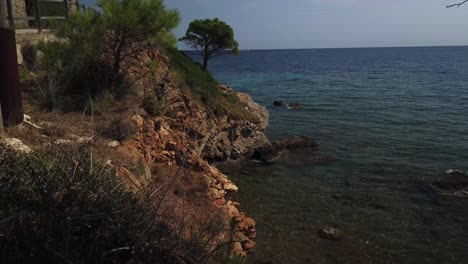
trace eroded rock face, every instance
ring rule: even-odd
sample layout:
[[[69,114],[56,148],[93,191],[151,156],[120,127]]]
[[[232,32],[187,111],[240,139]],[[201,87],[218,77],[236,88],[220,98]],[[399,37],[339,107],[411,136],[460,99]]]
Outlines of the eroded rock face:
[[[260,148],[271,148],[271,143],[264,133],[268,126],[269,113],[264,107],[254,102],[249,95],[230,91],[238,97],[241,103],[250,113],[254,115],[255,120],[239,120],[228,115],[215,117],[206,115],[206,110],[195,103],[182,96],[184,104],[174,102],[178,109],[174,109],[173,112],[178,112],[184,107],[183,114],[188,112],[192,115],[185,115],[184,117],[187,133],[193,146],[197,153],[207,161],[220,167],[226,167],[238,165],[246,160],[250,160],[255,151]],[[173,101],[176,98],[172,97]]]
[[[271,147],[271,143],[264,134],[267,127],[269,115],[266,109],[253,101],[249,95],[237,92],[226,86],[219,87],[222,92],[237,96],[242,106],[255,117],[247,121],[229,113],[216,114],[198,101],[193,100],[179,88],[167,65],[167,59],[162,56],[160,52],[154,50],[141,55],[137,63],[123,66],[123,72],[128,71],[128,76],[135,79],[145,92],[163,95],[164,111],[156,116],[149,113],[139,113],[131,118],[137,128],[136,135],[116,146],[116,151],[124,156],[123,160],[129,163],[116,170],[131,185],[144,186],[146,181],[155,180],[137,176],[130,168],[132,160],[137,160],[151,168],[159,167],[159,175],[162,171],[183,171],[176,183],[171,199],[173,208],[177,211],[178,205],[185,210],[194,212],[193,217],[206,221],[209,214],[221,210],[224,214],[227,225],[233,217],[236,221],[235,236],[242,239],[233,245],[237,255],[244,255],[254,247],[253,239],[256,235],[255,222],[238,210],[239,204],[226,199],[227,194],[238,189],[214,164],[223,163],[238,163],[245,159],[250,159],[258,147]],[[160,63],[154,75],[148,69],[147,63],[157,59]],[[158,177],[158,172],[151,174],[153,178]]]
[[[460,197],[468,197],[468,173],[458,170],[449,170],[440,178],[432,183],[433,188],[440,194],[443,195],[453,196]]]

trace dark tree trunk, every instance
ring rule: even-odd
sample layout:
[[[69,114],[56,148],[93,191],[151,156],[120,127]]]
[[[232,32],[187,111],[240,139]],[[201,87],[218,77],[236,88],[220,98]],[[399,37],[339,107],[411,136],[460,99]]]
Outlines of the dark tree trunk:
[[[206,71],[208,64],[208,57],[206,54],[204,57],[204,61],[203,66]]]
[[[208,66],[209,53],[208,49],[208,45],[205,44],[203,56],[204,61],[203,66],[203,67],[206,71]]]
[[[23,108],[22,99],[18,66],[16,45],[15,36],[15,32],[12,30],[0,27],[0,56],[1,60],[0,67],[0,101],[4,122],[7,124],[17,124],[23,121]]]
[[[120,71],[120,66],[122,59],[122,53],[125,43],[126,37],[125,39],[125,35],[121,40],[119,40],[118,46],[116,50],[115,49],[113,53],[114,59],[114,64],[113,69],[114,77],[118,75]]]
[[[115,61],[114,63],[113,70],[114,76],[117,76],[120,71],[120,56],[116,56],[118,57],[115,57]]]

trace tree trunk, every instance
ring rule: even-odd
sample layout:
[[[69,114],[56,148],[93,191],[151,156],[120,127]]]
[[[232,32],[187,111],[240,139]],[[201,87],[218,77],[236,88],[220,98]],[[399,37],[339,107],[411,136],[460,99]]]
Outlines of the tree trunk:
[[[204,55],[204,60],[203,67],[206,71],[208,64],[208,56],[206,55]]]
[[[119,74],[120,70],[120,66],[122,59],[122,55],[123,47],[125,44],[125,37],[122,37],[122,39],[118,40],[117,49],[113,51],[114,61],[113,71],[114,75],[113,77],[117,76]]]
[[[17,124],[23,121],[23,108],[21,91],[17,57],[17,53],[15,37],[15,31],[9,29],[0,27],[0,56],[1,60],[0,67],[0,102],[3,115],[4,123],[9,124]]]
[[[5,0],[0,0],[0,27],[5,28],[9,27],[8,26],[7,17],[7,6]]]
[[[207,70],[208,64],[209,55],[208,46],[209,45],[205,44],[203,56],[204,61],[203,66],[204,70]]]

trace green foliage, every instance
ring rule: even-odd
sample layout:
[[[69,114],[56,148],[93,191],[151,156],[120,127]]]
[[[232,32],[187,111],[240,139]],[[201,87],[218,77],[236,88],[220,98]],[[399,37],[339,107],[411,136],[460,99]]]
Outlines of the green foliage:
[[[104,30],[102,18],[100,14],[95,10],[91,8],[87,8],[84,12],[75,12],[71,14],[68,20],[54,23],[55,33],[59,38],[66,40],[66,44],[70,47],[67,55],[73,58],[70,63],[81,65],[85,62],[89,62],[98,58],[95,58],[101,54],[105,39],[103,38]]]
[[[0,145],[0,263],[159,263],[200,263],[207,257],[206,244],[198,243],[182,238],[163,222],[154,207],[154,201],[146,200],[144,192],[139,197],[127,189],[124,184],[114,173],[103,167],[102,163],[90,159],[90,150],[85,147],[50,148],[38,152],[34,155],[19,155]]]
[[[62,40],[55,42],[42,43],[37,47],[44,55],[40,64],[42,70],[46,71],[49,75],[40,86],[39,93],[46,102],[42,104],[53,110],[62,108],[54,103],[48,102],[52,95],[62,95],[69,101],[63,105],[69,108],[73,105],[84,107],[89,99],[93,99],[104,93],[109,93],[120,99],[130,91],[132,86],[124,77],[121,72],[121,64],[135,60],[135,55],[153,45],[166,46],[175,44],[175,38],[170,31],[178,25],[180,19],[177,10],[166,10],[161,0],[102,0],[98,2],[102,10],[101,14],[90,7],[83,12],[76,12],[71,14],[70,19],[54,24],[56,35]],[[61,109],[65,110],[77,110],[75,109]],[[66,80],[65,84],[62,80]]]
[[[204,67],[206,70],[208,60],[219,55],[230,53],[238,55],[239,53],[238,43],[234,38],[234,33],[232,28],[223,21],[216,18],[214,19],[200,19],[192,21],[189,26],[184,37],[180,39],[196,51],[201,56],[204,58]]]
[[[226,114],[230,115],[234,118],[245,120],[255,121],[258,119],[255,116],[245,109],[245,105],[241,104],[238,97],[234,94],[230,93],[223,93],[219,88],[219,84],[209,71],[204,70],[202,66],[193,62],[190,57],[176,49],[168,49],[167,51],[170,57],[171,64],[171,68],[176,71],[184,86],[185,90],[190,92],[192,97],[204,104],[207,108],[211,110],[213,114],[218,116]]]
[[[153,71],[153,73],[158,69],[159,65],[159,61],[157,60],[151,60],[148,65],[149,68],[152,73]]]
[[[69,47],[64,43],[50,43],[40,42],[37,46],[37,48],[43,55],[38,67],[47,72],[47,75],[42,79],[36,82],[34,86],[33,86],[36,98],[43,107],[51,111],[56,111],[69,102],[70,98],[65,95],[67,93],[67,89],[74,74],[74,69],[69,66],[66,55]]]
[[[66,11],[65,10],[65,6],[63,2],[49,2],[41,1],[40,3],[39,1],[40,12],[41,16],[65,16]]]
[[[19,74],[21,83],[28,83],[31,79],[31,71],[25,66],[20,65],[19,68]]]
[[[176,70],[177,70],[182,81],[191,91],[197,98],[204,102],[212,101],[221,96],[221,92],[218,87],[218,83],[215,79],[210,72],[204,70],[200,65],[193,62],[185,53],[181,52],[176,49],[170,49],[168,50],[171,60],[171,66]]]
[[[114,73],[118,73],[120,69],[120,63],[128,59],[133,55],[144,49],[149,45],[172,46],[175,44],[175,38],[170,31],[177,26],[181,20],[177,10],[167,10],[161,0],[99,0],[98,5],[102,10],[102,18],[106,41],[105,42],[105,52],[112,54],[114,65]]]

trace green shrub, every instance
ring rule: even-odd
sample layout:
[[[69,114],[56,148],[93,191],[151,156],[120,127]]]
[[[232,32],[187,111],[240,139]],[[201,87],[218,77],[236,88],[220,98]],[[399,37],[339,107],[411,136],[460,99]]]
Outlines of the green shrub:
[[[45,77],[37,81],[33,86],[33,90],[35,93],[35,97],[43,107],[51,111],[57,110],[67,103],[68,99],[66,95],[70,82],[70,80],[73,76],[74,72],[67,62],[68,58],[66,56],[68,47],[66,44],[58,43],[49,43],[41,42],[37,45],[37,49],[43,54],[40,61],[39,68],[48,73]]]
[[[218,87],[218,83],[209,71],[204,70],[202,66],[198,64],[193,62],[191,58],[184,53],[176,49],[168,49],[167,51],[170,56],[171,67],[178,72],[179,76],[182,80],[182,81],[187,87],[185,88],[190,90],[195,97],[203,102],[215,101],[217,99],[221,97],[221,92]]]
[[[121,73],[121,64],[137,60],[134,55],[145,50],[151,45],[170,46],[175,44],[175,38],[170,31],[178,25],[180,18],[177,10],[167,10],[161,0],[101,0],[97,2],[102,12],[88,8],[83,12],[73,12],[68,20],[53,23],[56,34],[60,41],[39,44],[38,48],[43,54],[41,69],[54,76],[45,79],[40,90],[42,95],[60,94],[74,102],[65,104],[68,106],[75,105],[82,109],[89,98],[93,99],[104,92],[110,92],[118,99],[122,98],[131,90],[132,86]],[[50,11],[59,12],[55,5],[51,5]],[[55,103],[46,102],[46,105],[55,109]],[[66,84],[56,81],[59,79],[67,80]],[[158,66],[153,63],[149,67]],[[58,69],[53,73],[51,69]]]
[[[209,71],[203,69],[202,65],[193,62],[191,58],[184,53],[175,49],[168,49],[167,52],[170,56],[172,69],[176,71],[183,84],[186,91],[190,92],[194,98],[204,104],[215,116],[228,115],[243,120],[255,121],[258,119],[247,110],[236,95],[232,93],[223,93],[219,88],[219,84]]]
[[[164,223],[153,207],[154,203],[138,197],[127,189],[121,180],[113,173],[104,168],[102,163],[90,159],[89,149],[83,147],[53,148],[43,150],[28,156],[17,154],[0,145],[0,263],[169,263],[206,263],[210,260],[206,247],[208,241],[182,238]]]

